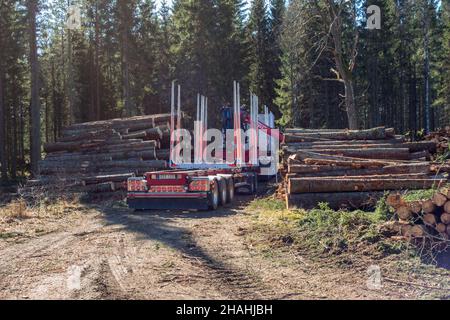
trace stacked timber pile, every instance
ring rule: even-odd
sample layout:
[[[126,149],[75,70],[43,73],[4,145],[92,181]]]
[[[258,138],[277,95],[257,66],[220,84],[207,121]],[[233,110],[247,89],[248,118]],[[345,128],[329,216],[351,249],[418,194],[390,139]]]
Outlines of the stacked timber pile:
[[[436,150],[436,145],[433,141],[411,142],[406,142],[405,137],[395,135],[394,130],[381,127],[372,129],[354,131],[343,130],[287,129],[282,153],[284,166],[284,186],[288,208],[311,208],[322,202],[326,202],[333,208],[357,208],[373,206],[386,190],[413,189],[431,188],[444,183],[446,179],[441,179],[431,172],[430,163],[426,162]]]
[[[45,144],[44,150],[47,154],[44,160],[40,161],[40,177],[35,180],[30,180],[23,189],[21,193],[31,192],[36,189],[61,189],[61,191],[90,192],[112,192],[126,189],[126,182],[128,178],[137,175],[142,175],[146,172],[166,168],[169,155],[169,142],[170,136],[169,127],[170,115],[166,114],[153,115],[75,124],[64,129],[61,137],[57,142]]]
[[[431,199],[427,199],[415,201],[407,201],[399,194],[393,194],[389,195],[386,202],[389,206],[395,210],[396,215],[396,219],[383,226],[384,230],[388,231],[393,235],[398,235],[409,238],[431,238],[435,240],[446,240],[450,239],[450,191],[447,189],[442,189],[434,194]]]
[[[434,142],[437,146],[437,153],[440,154],[444,154],[449,152],[450,140],[450,126],[447,126],[447,127],[431,133],[425,137],[425,140]]]
[[[425,137],[425,140],[434,142],[437,146],[437,154],[433,157],[434,163],[433,161],[432,171],[438,173],[450,173],[450,126],[444,128],[437,131],[431,133]]]

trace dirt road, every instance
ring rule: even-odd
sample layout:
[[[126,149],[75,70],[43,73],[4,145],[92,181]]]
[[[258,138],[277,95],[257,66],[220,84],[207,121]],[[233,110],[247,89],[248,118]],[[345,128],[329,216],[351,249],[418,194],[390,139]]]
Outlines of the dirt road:
[[[15,241],[0,240],[0,299],[210,299],[375,299],[418,298],[425,293],[426,289],[385,282],[381,289],[368,289],[366,266],[346,268],[314,262],[307,257],[288,250],[275,250],[269,254],[253,247],[248,239],[248,233],[252,224],[252,216],[246,209],[249,198],[241,198],[235,206],[212,212],[134,212],[124,207],[89,208],[53,222],[54,228],[46,234]]]

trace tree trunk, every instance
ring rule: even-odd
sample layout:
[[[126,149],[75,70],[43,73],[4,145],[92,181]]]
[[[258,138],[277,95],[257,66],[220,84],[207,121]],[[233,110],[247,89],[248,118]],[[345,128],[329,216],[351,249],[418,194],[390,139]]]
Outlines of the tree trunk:
[[[6,149],[5,147],[6,145],[5,124],[4,109],[3,82],[3,71],[1,66],[2,62],[0,62],[0,158],[1,174],[1,178],[2,182],[6,182],[7,178],[7,168],[6,153]]]
[[[350,79],[344,79],[345,93],[345,101],[348,121],[349,123],[349,128],[353,130],[356,130],[360,128],[360,125],[358,119],[358,114],[355,103],[354,92],[354,86],[353,81],[350,77]]]
[[[35,176],[39,175],[39,163],[41,156],[41,145],[40,122],[40,110],[39,91],[40,87],[39,80],[39,72],[37,48],[36,22],[37,6],[37,0],[28,0],[27,3],[29,19],[29,34],[30,54],[31,76],[31,171],[34,177]]]

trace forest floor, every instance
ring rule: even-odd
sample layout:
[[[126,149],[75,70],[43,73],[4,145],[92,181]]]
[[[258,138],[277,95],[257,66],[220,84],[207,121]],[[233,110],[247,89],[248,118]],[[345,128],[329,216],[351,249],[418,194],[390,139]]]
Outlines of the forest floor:
[[[0,299],[425,299],[450,299],[450,272],[444,268],[424,264],[413,257],[409,258],[396,254],[381,258],[362,251],[343,256],[315,254],[298,243],[294,246],[286,228],[258,213],[258,202],[249,197],[239,197],[235,205],[212,212],[171,212],[161,211],[135,212],[127,208],[122,201],[86,205],[76,201],[65,201],[28,208],[20,203],[2,208],[0,215]],[[373,264],[381,269],[381,282],[374,286],[370,280]]]

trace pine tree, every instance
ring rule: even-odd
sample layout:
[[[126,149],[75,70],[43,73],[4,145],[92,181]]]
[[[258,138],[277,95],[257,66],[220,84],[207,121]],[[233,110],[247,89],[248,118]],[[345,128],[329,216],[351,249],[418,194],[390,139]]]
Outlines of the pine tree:
[[[30,153],[31,159],[31,171],[34,177],[39,174],[39,162],[41,158],[41,139],[40,102],[39,92],[40,88],[37,46],[37,23],[36,17],[38,10],[38,0],[27,0],[28,19],[30,55],[31,77],[31,123],[31,149]]]
[[[251,46],[251,62],[249,78],[250,80],[250,88],[260,99],[263,104],[270,104],[273,100],[273,80],[271,76],[271,70],[270,59],[271,55],[270,48],[270,23],[265,2],[264,0],[254,0],[251,8],[247,30]],[[270,105],[268,106],[274,114],[279,115],[278,109]]]
[[[438,98],[435,105],[439,111],[440,116],[438,117],[439,125],[444,126],[450,125],[450,0],[443,0],[441,6],[441,17],[440,15],[442,35],[440,49],[440,57],[438,65],[439,75],[439,85]]]

